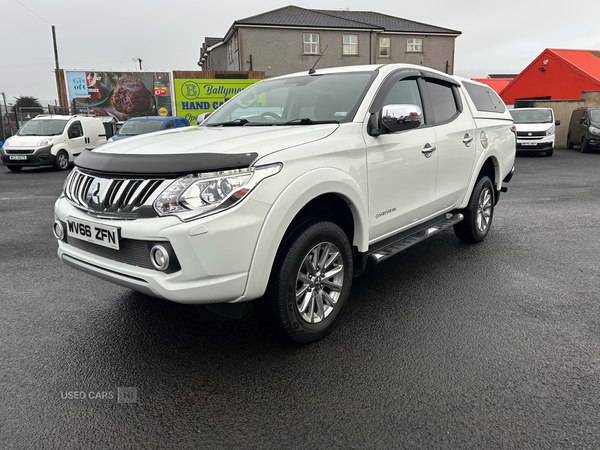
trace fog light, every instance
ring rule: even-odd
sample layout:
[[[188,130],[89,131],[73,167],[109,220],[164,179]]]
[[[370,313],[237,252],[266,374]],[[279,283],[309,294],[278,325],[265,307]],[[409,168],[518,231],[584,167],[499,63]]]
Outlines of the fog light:
[[[150,254],[150,258],[153,265],[157,270],[164,271],[168,269],[170,263],[170,259],[168,251],[161,245],[156,245],[151,248]]]
[[[64,228],[62,224],[59,220],[55,220],[53,224],[53,228],[52,228],[55,238],[62,241],[64,240]]]

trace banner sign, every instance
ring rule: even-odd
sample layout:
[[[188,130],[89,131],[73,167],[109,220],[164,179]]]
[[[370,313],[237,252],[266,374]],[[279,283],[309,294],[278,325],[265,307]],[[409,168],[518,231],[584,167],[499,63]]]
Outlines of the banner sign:
[[[197,117],[201,114],[214,111],[226,101],[247,87],[261,80],[259,79],[175,79],[174,82],[177,115],[186,118],[194,126],[197,122]]]
[[[90,113],[97,116],[113,116],[119,121],[123,121],[131,117],[164,115],[172,115],[170,74],[165,72],[106,72],[84,71],[66,71],[65,74],[70,102],[78,107],[89,108]]]

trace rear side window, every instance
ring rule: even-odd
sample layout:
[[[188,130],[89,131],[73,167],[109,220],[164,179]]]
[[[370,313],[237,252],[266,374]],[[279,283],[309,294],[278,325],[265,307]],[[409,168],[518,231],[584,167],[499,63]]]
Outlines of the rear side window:
[[[463,82],[463,84],[476,107],[478,111],[487,112],[494,112],[501,113],[505,112],[506,108],[503,102],[493,89],[488,87],[466,82]]]
[[[436,80],[426,80],[427,87],[429,92],[433,108],[435,122],[436,124],[447,122],[457,115],[459,111],[454,93],[451,86]]]

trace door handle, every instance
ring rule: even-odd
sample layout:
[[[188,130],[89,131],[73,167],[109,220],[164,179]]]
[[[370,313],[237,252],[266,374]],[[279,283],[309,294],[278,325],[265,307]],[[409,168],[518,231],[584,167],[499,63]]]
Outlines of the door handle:
[[[467,147],[469,147],[472,142],[474,138],[467,133],[466,133],[462,141],[465,145]]]
[[[422,150],[422,152],[426,158],[430,158],[433,153],[437,149],[436,146],[432,146],[428,143],[426,143]]]

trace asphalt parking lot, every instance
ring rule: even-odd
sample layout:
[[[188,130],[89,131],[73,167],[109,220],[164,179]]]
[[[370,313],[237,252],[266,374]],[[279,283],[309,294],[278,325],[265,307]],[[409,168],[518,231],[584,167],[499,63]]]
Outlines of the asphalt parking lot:
[[[216,316],[200,306],[185,306],[149,298],[66,267],[59,262],[51,230],[53,203],[60,193],[65,174],[46,169],[28,169],[14,174],[0,165],[0,448],[85,448],[353,448],[512,449],[597,448],[600,437],[600,296],[599,291],[600,155],[558,149],[552,157],[518,156],[515,175],[497,207],[488,240],[477,246],[462,245],[449,229],[355,278],[348,310],[331,336],[310,346],[292,346],[261,327],[250,309],[241,321]]]

